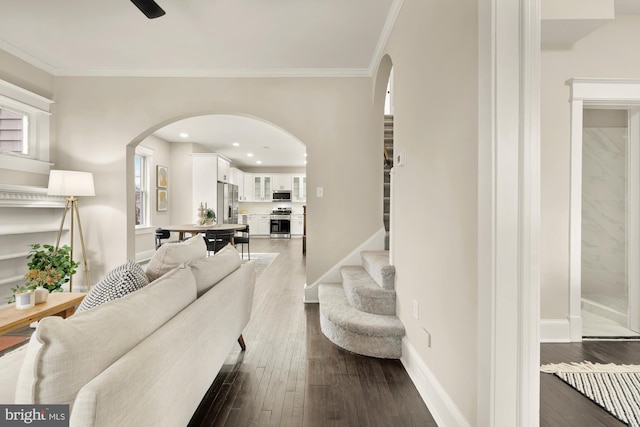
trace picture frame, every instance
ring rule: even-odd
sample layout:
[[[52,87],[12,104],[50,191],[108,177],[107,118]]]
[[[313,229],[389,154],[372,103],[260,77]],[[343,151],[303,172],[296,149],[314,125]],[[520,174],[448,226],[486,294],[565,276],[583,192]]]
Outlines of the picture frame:
[[[156,167],[156,184],[157,188],[168,188],[168,168],[164,166],[158,165]]]
[[[160,212],[167,211],[168,211],[168,190],[164,189],[157,189],[156,200],[156,210]]]

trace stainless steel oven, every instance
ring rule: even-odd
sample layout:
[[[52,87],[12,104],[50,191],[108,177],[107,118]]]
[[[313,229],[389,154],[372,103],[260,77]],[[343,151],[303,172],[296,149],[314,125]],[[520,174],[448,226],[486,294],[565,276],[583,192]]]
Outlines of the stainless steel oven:
[[[272,210],[270,217],[270,238],[291,238],[291,210],[286,208],[280,208]]]

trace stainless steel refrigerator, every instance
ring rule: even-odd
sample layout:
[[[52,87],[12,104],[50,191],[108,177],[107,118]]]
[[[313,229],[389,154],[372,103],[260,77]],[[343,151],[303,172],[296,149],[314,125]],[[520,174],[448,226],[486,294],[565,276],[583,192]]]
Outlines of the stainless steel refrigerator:
[[[218,182],[217,199],[217,223],[229,223],[238,224],[238,187],[237,185]]]

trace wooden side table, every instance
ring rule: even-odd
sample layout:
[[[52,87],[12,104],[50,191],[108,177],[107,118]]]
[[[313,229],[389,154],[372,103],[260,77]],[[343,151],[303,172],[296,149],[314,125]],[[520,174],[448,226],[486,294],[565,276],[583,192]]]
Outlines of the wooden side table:
[[[46,303],[38,304],[31,308],[24,310],[19,310],[15,309],[15,305],[9,305],[4,308],[0,308],[0,335],[2,335],[28,325],[45,317],[53,315],[57,315],[65,318],[72,315],[77,307],[87,294],[85,293],[63,292],[54,292],[49,294],[48,299]]]

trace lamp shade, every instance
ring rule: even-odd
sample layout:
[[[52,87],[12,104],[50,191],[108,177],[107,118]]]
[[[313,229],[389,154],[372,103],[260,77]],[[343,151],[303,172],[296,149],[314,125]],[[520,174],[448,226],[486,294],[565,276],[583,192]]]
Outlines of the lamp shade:
[[[48,187],[48,195],[61,196],[95,196],[95,191],[94,187],[93,174],[89,172],[72,171],[64,170],[51,170],[50,173]]]

